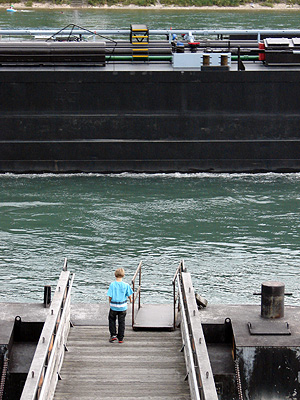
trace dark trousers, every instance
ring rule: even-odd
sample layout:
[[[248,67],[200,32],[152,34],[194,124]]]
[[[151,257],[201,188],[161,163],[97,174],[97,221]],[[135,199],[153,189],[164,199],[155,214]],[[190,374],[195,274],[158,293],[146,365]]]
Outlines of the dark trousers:
[[[117,336],[119,340],[123,340],[124,336],[125,328],[125,323],[126,311],[115,311],[110,309],[109,315],[108,317],[109,323],[109,327],[110,335],[113,336]],[[118,331],[117,333],[116,326],[116,320],[118,317]]]

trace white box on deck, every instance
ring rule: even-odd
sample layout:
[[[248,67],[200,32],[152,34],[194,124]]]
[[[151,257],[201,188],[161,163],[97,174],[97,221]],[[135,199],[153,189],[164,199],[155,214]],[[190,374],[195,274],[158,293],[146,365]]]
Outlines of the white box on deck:
[[[227,64],[230,68],[231,64],[231,53],[206,53],[200,52],[198,53],[174,53],[172,63],[174,68],[188,69],[186,68],[200,69],[203,64],[203,56],[209,56],[209,66],[221,66],[221,56],[227,56]]]

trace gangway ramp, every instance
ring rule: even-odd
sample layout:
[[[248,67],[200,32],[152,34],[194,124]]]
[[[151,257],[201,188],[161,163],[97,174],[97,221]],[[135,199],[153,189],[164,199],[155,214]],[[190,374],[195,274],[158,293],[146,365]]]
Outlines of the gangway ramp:
[[[175,312],[175,305],[173,300],[173,304],[141,304],[141,292],[142,270],[142,262],[140,262],[134,275],[132,281],[133,296],[132,297],[132,328],[136,330],[140,329],[144,330],[151,329],[149,330],[161,329],[170,330],[175,329],[175,321],[176,317]],[[173,298],[175,295],[173,292]],[[138,281],[136,285],[136,280]]]
[[[186,370],[184,356],[180,350],[182,346],[182,341],[180,331],[135,331],[126,327],[124,344],[109,343],[108,339],[109,335],[107,326],[75,326],[70,330],[64,362],[60,374],[61,378],[58,382],[55,394],[54,400],[65,400],[70,399],[74,400],[85,399],[93,400],[100,399],[120,400],[131,399],[144,399],[159,400],[168,399],[181,400],[190,399],[189,385],[185,378]]]
[[[147,305],[144,309],[140,299],[141,288],[141,268],[138,269],[139,281],[137,290],[133,287],[133,304],[128,310],[126,321],[125,343],[109,343],[108,316],[109,304],[77,304],[71,311],[70,296],[74,277],[67,270],[67,260],[65,264],[36,349],[22,393],[21,400],[83,400],[109,399],[113,400],[138,399],[161,400],[166,399],[217,400],[218,398],[200,317],[197,307],[194,291],[190,275],[185,269],[183,261],[179,264],[173,279],[173,308],[168,305]],[[141,310],[147,310],[149,306],[155,318],[148,318],[142,329],[138,329],[136,324]],[[163,324],[152,326],[153,320],[156,324],[161,318]],[[162,315],[168,316],[165,322]],[[172,327],[169,320],[173,321]],[[179,312],[180,318],[176,318]]]

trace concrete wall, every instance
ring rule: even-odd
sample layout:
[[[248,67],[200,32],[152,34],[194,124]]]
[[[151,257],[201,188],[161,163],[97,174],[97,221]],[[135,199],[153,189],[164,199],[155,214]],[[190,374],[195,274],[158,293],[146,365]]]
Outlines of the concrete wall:
[[[236,349],[237,357],[240,362],[240,368],[244,395],[246,400],[277,400],[292,399],[296,400],[300,398],[300,378],[299,374],[300,368],[300,347],[244,347]]]

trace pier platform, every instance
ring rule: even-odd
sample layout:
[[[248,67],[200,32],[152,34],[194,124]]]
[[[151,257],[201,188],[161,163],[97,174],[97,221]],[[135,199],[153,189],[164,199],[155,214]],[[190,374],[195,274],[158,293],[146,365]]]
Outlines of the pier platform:
[[[141,307],[136,314],[135,321],[135,328],[137,329],[142,328],[173,329],[173,304],[142,304]],[[77,303],[72,305],[71,306],[71,320],[74,325],[87,326],[108,326],[109,303],[100,303],[96,304],[90,303]],[[126,320],[125,319],[126,326],[132,326],[132,308],[129,304],[127,311]]]
[[[300,393],[299,362],[300,344],[300,306],[284,306],[284,284],[277,282],[267,282],[263,285],[268,291],[261,294],[261,305],[207,305],[197,297],[199,303],[198,307],[191,277],[181,262],[172,281],[174,304],[142,304],[141,299],[141,262],[133,279],[133,304],[128,307],[124,342],[109,343],[108,315],[109,304],[71,304],[71,290],[74,277],[66,269],[62,272],[52,300],[47,309],[40,304],[2,304],[0,315],[0,400],[87,400],[106,399],[117,400],[142,399],[161,400],[165,399],[186,400],[260,400],[264,398],[282,398],[299,399]],[[264,317],[266,306],[274,298],[279,306],[280,316],[270,307],[270,317]],[[139,282],[135,288],[135,277]]]

